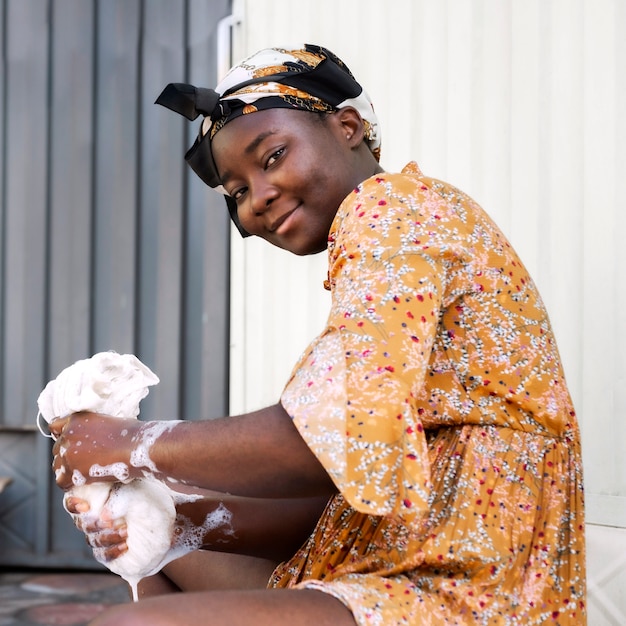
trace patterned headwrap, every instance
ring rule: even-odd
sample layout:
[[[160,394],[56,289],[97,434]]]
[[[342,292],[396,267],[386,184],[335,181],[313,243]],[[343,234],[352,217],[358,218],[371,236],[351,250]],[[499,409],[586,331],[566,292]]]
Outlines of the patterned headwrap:
[[[211,153],[211,140],[224,125],[242,115],[273,108],[285,108],[315,112],[331,112],[349,106],[354,107],[362,117],[365,127],[365,140],[376,159],[380,157],[380,138],[378,122],[371,101],[345,64],[329,50],[320,46],[305,44],[300,47],[263,49],[231,69],[215,90],[179,83],[169,83],[155,102],[193,120],[200,115],[204,116],[197,139],[185,156],[187,163],[206,184],[224,194],[231,217],[242,235],[249,236],[238,220],[236,204],[223,188]]]

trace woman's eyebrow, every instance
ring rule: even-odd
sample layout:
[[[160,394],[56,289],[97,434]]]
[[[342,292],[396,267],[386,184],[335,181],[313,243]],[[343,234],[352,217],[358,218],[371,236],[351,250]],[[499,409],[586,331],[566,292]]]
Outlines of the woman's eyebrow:
[[[263,140],[277,132],[276,130],[269,130],[260,133],[259,135],[248,144],[244,151],[247,154],[253,152]]]

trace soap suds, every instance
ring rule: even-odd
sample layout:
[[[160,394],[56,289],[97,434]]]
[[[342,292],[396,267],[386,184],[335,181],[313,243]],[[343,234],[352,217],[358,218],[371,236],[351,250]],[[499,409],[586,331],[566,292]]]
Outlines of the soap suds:
[[[136,437],[138,441],[130,456],[130,462],[133,467],[144,468],[152,472],[158,473],[157,468],[150,457],[150,450],[153,445],[165,432],[169,432],[182,422],[179,420],[172,420],[168,421],[157,421],[147,423],[140,431]]]
[[[202,499],[204,495],[192,493],[182,493],[173,489],[169,488],[172,497],[176,505],[188,503],[197,501]],[[174,480],[173,482],[179,482]],[[170,480],[168,477],[168,481]]]
[[[89,476],[94,478],[113,477],[123,483],[129,481],[129,468],[125,463],[119,462],[104,466],[97,464],[92,465],[89,470]]]
[[[91,478],[115,478],[118,482],[100,482],[86,483],[85,477],[78,471],[72,473],[73,486],[65,495],[63,505],[67,511],[67,498],[75,497],[89,502],[89,511],[77,514],[68,511],[81,528],[102,528],[101,520],[125,520],[127,531],[126,543],[129,550],[111,561],[105,560],[106,548],[93,547],[94,557],[129,583],[133,593],[133,600],[137,600],[137,586],[140,580],[157,572],[169,562],[202,546],[206,533],[221,527],[225,535],[234,535],[231,512],[221,503],[209,514],[199,527],[183,516],[177,516],[175,505],[198,500],[202,495],[177,493],[150,473],[159,473],[150,455],[151,448],[162,435],[176,427],[181,421],[146,422],[132,441],[134,448],[130,457],[130,466],[143,469],[144,477],[130,481],[130,468],[125,462],[106,465],[93,464],[88,471]],[[133,355],[121,355],[114,352],[103,352],[73,364],[48,383],[38,398],[39,413],[37,423],[42,433],[47,435],[40,422],[40,416],[49,424],[55,419],[85,410],[121,418],[138,418],[140,401],[148,394],[148,388],[159,382],[159,378]],[[62,448],[59,452],[60,458],[77,454],[80,440],[73,449]],[[67,471],[62,464],[54,473],[58,481]],[[128,437],[132,429],[123,428],[119,436]],[[109,439],[114,443],[118,440],[110,434]],[[179,481],[167,478],[171,484]]]
[[[85,484],[86,480],[82,473],[78,470],[76,468],[73,472],[72,477],[72,481],[73,485],[77,486],[81,486]]]
[[[94,549],[94,556],[110,570],[120,576],[130,584],[136,600],[136,586],[141,579],[157,572],[168,562],[167,555],[170,549],[176,515],[174,504],[168,488],[155,478],[140,478],[125,484],[117,483],[111,488],[108,500],[97,516],[105,509],[109,518],[114,520],[125,519],[128,534],[126,540],[128,550],[120,556],[110,561],[105,561],[103,550]]]
[[[202,525],[199,526],[193,523],[188,517],[178,514],[175,531],[175,539],[171,549],[171,560],[182,556],[198,549],[205,545],[205,536],[210,532],[219,528],[223,529],[224,534],[234,536],[235,532],[232,526],[232,512],[227,509],[223,503],[220,503],[217,508],[207,514]]]

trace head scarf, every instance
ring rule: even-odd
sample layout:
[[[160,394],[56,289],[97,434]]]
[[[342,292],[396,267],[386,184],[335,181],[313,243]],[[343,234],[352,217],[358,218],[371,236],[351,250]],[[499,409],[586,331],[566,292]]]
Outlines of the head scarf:
[[[224,125],[242,115],[273,108],[285,108],[315,112],[331,112],[348,106],[355,107],[365,123],[365,140],[376,159],[380,157],[380,136],[378,123],[370,98],[355,79],[349,69],[335,54],[320,46],[305,44],[299,47],[263,49],[232,68],[214,90],[180,83],[169,83],[155,102],[192,120],[204,115],[197,140],[185,155],[185,160],[205,183],[225,195],[230,215],[243,237],[250,235],[239,223],[235,200],[228,196],[221,183],[211,151],[211,140]]]

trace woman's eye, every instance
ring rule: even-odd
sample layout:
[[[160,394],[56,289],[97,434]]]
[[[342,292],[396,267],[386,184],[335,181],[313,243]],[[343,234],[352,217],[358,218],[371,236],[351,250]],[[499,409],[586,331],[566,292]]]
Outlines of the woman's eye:
[[[242,198],[245,193],[247,189],[248,188],[239,188],[230,193],[231,197],[237,201],[238,201]]]
[[[284,148],[280,148],[280,149],[271,154],[267,161],[266,166],[267,167],[271,165],[283,154],[284,150]]]

